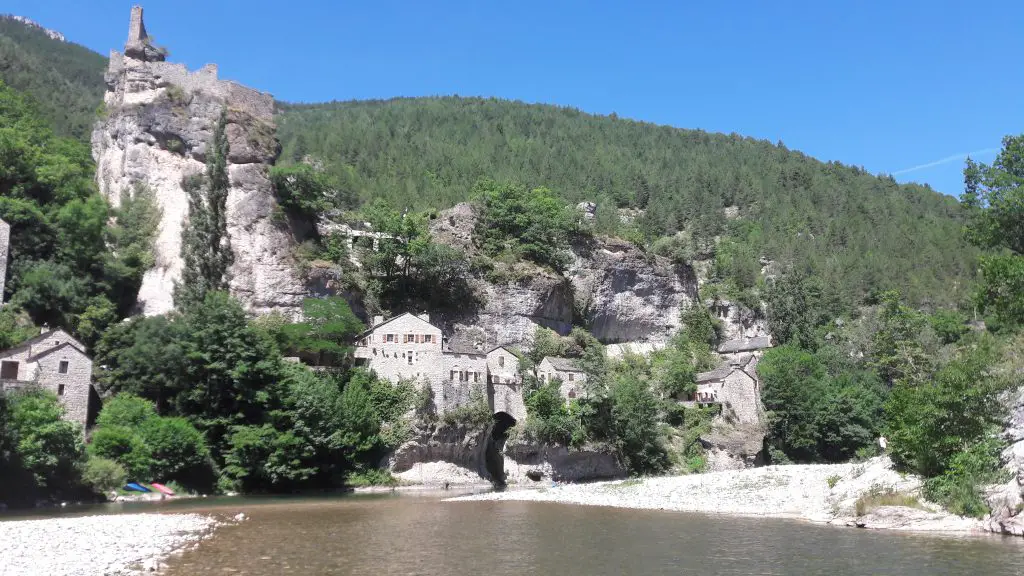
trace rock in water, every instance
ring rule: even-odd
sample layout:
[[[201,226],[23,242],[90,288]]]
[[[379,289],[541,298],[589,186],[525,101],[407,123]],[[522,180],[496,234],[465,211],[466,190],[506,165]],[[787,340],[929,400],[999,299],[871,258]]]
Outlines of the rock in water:
[[[123,191],[132,191],[135,184],[144,184],[154,191],[163,213],[155,243],[156,266],[146,273],[138,297],[139,309],[147,315],[165,313],[173,308],[172,290],[182,271],[181,235],[188,211],[187,196],[182,187],[183,177],[204,171],[207,147],[222,111],[227,110],[228,164],[230,190],[227,202],[228,231],[235,257],[231,271],[230,290],[255,314],[279,308],[294,313],[306,292],[292,260],[294,239],[290,231],[273,220],[278,207],[267,172],[280,151],[273,120],[274,102],[272,96],[219,78],[216,65],[208,65],[192,73],[183,65],[163,61],[165,53],[150,44],[142,19],[142,8],[134,7],[124,55],[112,50],[106,78],[105,117],[95,127],[92,140],[99,189],[115,207]]]

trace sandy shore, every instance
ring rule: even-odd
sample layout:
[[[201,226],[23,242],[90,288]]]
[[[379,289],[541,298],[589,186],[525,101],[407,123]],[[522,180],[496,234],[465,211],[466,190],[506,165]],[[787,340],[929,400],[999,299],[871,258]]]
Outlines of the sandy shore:
[[[217,523],[212,517],[194,514],[130,514],[24,520],[0,521],[0,576],[38,575],[65,576],[127,575],[157,569],[166,557],[209,534]]]
[[[874,487],[912,494],[920,492],[920,479],[896,473],[887,458],[878,458],[860,464],[770,466],[761,468],[669,477],[657,477],[586,484],[553,485],[549,482],[540,487],[457,497],[450,501],[506,500],[541,501],[586,505],[800,519],[816,522],[854,525],[859,527],[912,530],[966,532],[981,531],[981,522],[952,515],[926,503],[927,510],[897,507],[883,507],[863,516],[855,515],[856,500]]]

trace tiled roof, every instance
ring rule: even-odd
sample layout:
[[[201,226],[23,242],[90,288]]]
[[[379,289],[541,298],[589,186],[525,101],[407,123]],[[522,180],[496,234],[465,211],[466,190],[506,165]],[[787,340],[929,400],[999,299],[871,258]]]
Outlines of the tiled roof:
[[[360,338],[371,333],[389,323],[405,316],[411,316],[424,323],[436,328],[436,326],[414,314],[410,312],[406,312],[387,319],[380,323],[370,327],[361,333],[358,337]]]
[[[17,346],[6,350],[0,351],[0,357],[6,357],[29,348],[34,345],[44,341],[52,337],[57,331],[64,331],[58,328],[49,330],[41,334],[23,342]],[[76,340],[70,337],[69,343],[80,351],[84,353],[84,346]]]
[[[699,383],[725,379],[732,371],[732,367],[726,363],[713,370],[697,374],[695,378],[696,382]]]
[[[569,358],[555,357],[545,357],[542,361],[547,360],[556,371],[577,372],[581,372],[584,371],[577,366],[575,360]]]
[[[718,351],[721,353],[733,353],[751,351],[764,349],[772,346],[770,337],[757,337],[753,338],[730,340],[720,345]]]
[[[88,357],[86,354],[71,342],[68,342],[48,349],[27,359],[27,362],[33,362],[52,353],[69,347],[80,354],[80,355]]]

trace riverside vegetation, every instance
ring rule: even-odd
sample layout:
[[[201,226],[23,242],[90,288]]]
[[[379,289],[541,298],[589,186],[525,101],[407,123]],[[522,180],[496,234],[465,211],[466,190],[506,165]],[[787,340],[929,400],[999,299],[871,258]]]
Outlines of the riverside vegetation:
[[[311,232],[301,248],[303,261],[335,265],[367,310],[387,312],[414,306],[443,307],[468,297],[467,275],[504,283],[536,269],[564,273],[571,243],[588,235],[615,235],[681,263],[708,263],[704,302],[730,298],[766,319],[778,345],[759,365],[769,422],[768,451],[771,462],[837,462],[874,455],[877,435],[886,435],[895,464],[926,477],[926,496],[968,515],[985,513],[979,487],[999,477],[999,392],[1019,382],[1020,323],[1024,321],[1023,138],[1008,137],[992,167],[968,162],[962,201],[836,163],[824,164],[771,143],[586,115],[578,111],[489,100],[451,98],[283,107],[279,122],[284,154],[271,176],[285,216],[310,222],[322,214],[351,211],[401,241],[385,242],[360,271],[350,268],[342,239]],[[0,88],[0,216],[13,226],[7,303],[0,313],[0,339],[9,347],[33,334],[42,322],[69,326],[96,357],[97,382],[114,417],[101,417],[88,450],[78,431],[60,423],[55,397],[13,394],[0,404],[0,479],[31,478],[13,504],[106,489],[129,477],[177,482],[192,490],[284,491],[388,480],[375,464],[409,435],[409,413],[426,404],[408,384],[393,385],[347,365],[347,346],[363,326],[342,299],[308,302],[302,324],[271,316],[252,321],[226,292],[223,123],[216,132],[205,175],[187,185],[193,215],[183,241],[187,275],[178,289],[178,311],[165,317],[123,319],[151,257],[156,205],[144,189],[129,191],[116,212],[96,193],[87,146],[56,135],[24,95]],[[678,407],[671,397],[695,389],[694,374],[714,366],[718,327],[702,305],[682,310],[684,328],[663,352],[611,362],[583,325],[564,338],[542,330],[522,366],[548,355],[575,356],[588,374],[586,398],[566,403],[555,388],[527,379],[528,416],[518,435],[573,447],[602,442],[617,452],[631,473],[702,470],[700,436],[713,414]],[[471,198],[482,215],[471,256],[431,240],[427,224],[437,209]],[[594,223],[583,223],[568,205],[588,198],[599,204]],[[337,369],[320,373],[281,360],[286,355],[312,357]],[[460,416],[477,421],[479,409]]]

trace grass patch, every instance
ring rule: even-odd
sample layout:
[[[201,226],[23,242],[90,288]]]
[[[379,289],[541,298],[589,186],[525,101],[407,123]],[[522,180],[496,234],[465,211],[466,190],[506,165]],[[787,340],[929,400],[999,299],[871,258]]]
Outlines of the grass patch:
[[[855,503],[856,516],[862,516],[877,508],[885,506],[897,506],[928,510],[919,500],[916,496],[900,493],[889,487],[875,486],[872,487],[868,493],[861,496]]]
[[[842,478],[838,475],[832,475],[826,478],[826,483],[830,489],[834,488],[839,482]]]

